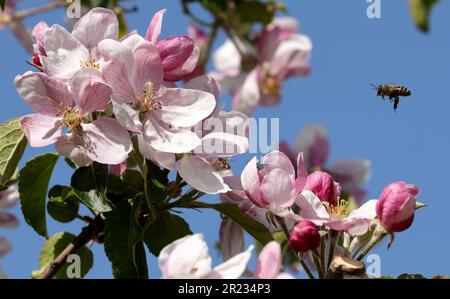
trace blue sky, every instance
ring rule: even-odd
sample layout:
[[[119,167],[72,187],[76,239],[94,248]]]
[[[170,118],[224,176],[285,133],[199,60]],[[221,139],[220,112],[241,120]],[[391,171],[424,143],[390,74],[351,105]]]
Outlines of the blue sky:
[[[298,132],[305,126],[312,123],[322,123],[327,127],[331,144],[330,162],[353,158],[366,158],[372,161],[373,175],[367,186],[370,198],[376,198],[389,182],[403,180],[420,186],[422,194],[418,200],[429,205],[417,212],[414,224],[410,229],[397,235],[393,246],[388,252],[384,243],[375,250],[381,257],[382,274],[396,275],[406,272],[430,276],[434,274],[450,274],[450,240],[445,221],[450,210],[450,199],[447,193],[450,163],[450,138],[448,134],[450,103],[447,92],[450,76],[449,60],[450,46],[448,17],[444,15],[450,8],[450,1],[441,1],[433,13],[430,34],[424,35],[414,27],[409,15],[406,0],[389,1],[382,0],[382,19],[368,19],[366,15],[367,2],[362,0],[343,1],[323,0],[285,0],[286,5],[292,15],[300,20],[302,32],[310,36],[314,46],[311,63],[313,73],[307,78],[289,80],[284,86],[282,103],[278,107],[258,110],[256,117],[280,117],[281,139],[293,143]],[[14,40],[8,30],[0,31],[0,90],[1,98],[0,121],[29,113],[29,108],[21,101],[13,85],[13,77],[28,70],[27,55]],[[15,250],[0,261],[3,268],[12,278],[27,278],[38,266],[38,256],[44,240],[25,224],[18,207],[13,211],[20,217],[21,225],[17,230],[1,230],[0,235],[5,235],[13,244]],[[189,19],[182,16],[179,1],[141,1],[135,1],[139,8],[139,12],[129,16],[129,26],[143,34],[153,13],[162,8],[168,8],[164,23],[163,35],[185,34]],[[220,221],[216,212],[186,212],[185,217],[191,225],[192,231],[204,233],[216,265],[220,261],[212,245],[217,240]],[[392,83],[407,85],[414,95],[401,102],[398,112],[394,113],[392,106],[376,97],[369,84]],[[100,245],[94,245],[95,263],[88,278],[111,278],[110,266]],[[52,183],[68,184],[71,172],[60,160],[52,179]],[[29,28],[44,18],[48,23],[62,22],[63,10],[27,19]],[[50,234],[65,230],[78,234],[82,223],[63,225],[48,219]],[[28,148],[22,163],[40,153],[53,150],[53,148],[35,149]],[[236,174],[240,171],[251,156],[246,154],[235,161]],[[155,258],[151,257],[149,261],[151,277],[160,276]],[[26,8],[32,1],[26,0],[23,4]],[[218,201],[213,196],[208,201]],[[229,98],[223,97],[223,101],[229,102]],[[46,3],[40,0],[32,3]]]

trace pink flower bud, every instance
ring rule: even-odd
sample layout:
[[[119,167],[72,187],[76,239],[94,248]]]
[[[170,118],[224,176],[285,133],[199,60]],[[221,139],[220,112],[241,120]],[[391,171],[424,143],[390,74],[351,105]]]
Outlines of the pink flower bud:
[[[291,246],[295,251],[303,253],[314,249],[318,248],[320,244],[320,235],[314,223],[310,221],[302,221],[297,224],[294,228],[291,233],[289,242]]]
[[[312,192],[322,201],[324,201],[334,205],[336,204],[341,192],[341,188],[340,184],[334,181],[332,176],[326,172],[320,171],[316,171],[309,175],[304,190],[308,190]]]
[[[410,227],[413,221],[416,203],[416,197],[421,193],[417,186],[403,182],[395,182],[386,186],[379,198],[376,207],[376,214],[382,226],[389,232],[400,232],[405,230]]]

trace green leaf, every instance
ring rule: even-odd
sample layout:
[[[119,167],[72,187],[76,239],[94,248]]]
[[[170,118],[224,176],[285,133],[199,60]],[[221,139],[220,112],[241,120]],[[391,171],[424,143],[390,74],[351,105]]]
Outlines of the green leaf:
[[[182,218],[178,216],[172,214],[166,211],[165,211],[158,215],[156,219],[146,230],[144,234],[144,240],[151,253],[156,256],[159,256],[160,251],[167,245],[174,241],[192,233],[187,222]]]
[[[54,219],[58,221],[63,223],[67,223],[72,221],[77,218],[79,208],[79,204],[77,196],[73,192],[72,188],[66,186],[56,185],[50,189],[48,194],[49,200],[47,204],[47,210],[50,216]]]
[[[270,23],[273,19],[275,15],[275,12],[272,6],[267,3],[263,3],[255,0],[256,1],[243,1],[238,5],[236,10],[239,14],[240,21],[243,23],[260,23],[266,25]]]
[[[431,11],[433,7],[438,1],[439,0],[410,0],[410,11],[414,21],[419,29],[424,32],[428,32],[429,30],[429,18]]]
[[[94,164],[86,167],[81,167],[76,170],[72,176],[71,181],[71,185],[76,195],[82,203],[97,213],[112,211],[113,205],[106,196],[109,174],[107,165],[95,163]]]
[[[209,208],[214,209],[218,211],[236,222],[259,242],[264,245],[273,240],[273,238],[271,234],[266,227],[255,220],[251,218],[240,210],[236,205],[228,204],[209,204],[201,202],[196,201],[191,203],[189,207],[194,208]]]
[[[6,4],[6,0],[0,0],[0,6],[2,10],[3,10]]]
[[[61,232],[52,236],[47,240],[42,249],[40,257],[40,268],[43,269],[52,263],[57,256],[77,237],[67,232]],[[80,258],[81,277],[85,276],[91,268],[93,264],[93,254],[87,247],[83,246],[76,253]],[[67,279],[67,268],[71,265],[67,261],[56,274],[53,278],[60,279]]]
[[[122,201],[113,211],[106,214],[105,239],[105,251],[108,258],[112,264],[113,274],[115,278],[125,279],[148,278],[148,272],[144,246],[142,241],[143,237],[143,233],[142,229],[137,222],[136,216],[138,209],[141,205],[142,200],[136,200],[135,202],[131,201]]]
[[[167,196],[167,186],[169,181],[167,177],[167,172],[163,170],[152,162],[148,160],[146,161],[148,170],[147,173],[147,184],[149,195],[152,201],[157,202],[161,202],[165,200]]]
[[[29,161],[25,165],[19,172],[18,184],[20,196],[21,208],[26,222],[40,235],[47,236],[46,216],[45,212],[46,202],[46,197],[49,181],[55,165],[59,157],[57,154],[47,153],[46,154],[40,155]]]
[[[211,11],[216,13],[225,12],[227,9],[228,4],[228,0],[201,0],[202,3],[205,8]]]
[[[420,274],[409,274],[405,273],[400,275],[396,278],[399,279],[426,279],[425,277]]]
[[[127,169],[123,175],[122,178],[124,183],[135,190],[135,191],[142,192],[144,191],[144,180],[141,173],[139,171]]]
[[[4,123],[0,124],[0,185],[6,186],[6,185],[15,172],[19,162],[23,154],[27,144],[26,138],[21,129],[19,125],[19,119],[15,118]]]

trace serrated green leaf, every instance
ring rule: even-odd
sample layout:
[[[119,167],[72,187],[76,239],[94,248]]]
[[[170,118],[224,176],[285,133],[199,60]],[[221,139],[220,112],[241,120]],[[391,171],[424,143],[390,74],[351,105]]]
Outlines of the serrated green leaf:
[[[273,238],[271,234],[266,227],[261,224],[244,213],[235,205],[229,204],[209,204],[201,202],[196,201],[189,204],[191,208],[209,208],[214,209],[235,221],[236,222],[259,242],[264,245],[273,240]]]
[[[0,125],[0,185],[6,186],[6,184],[15,172],[19,162],[23,154],[27,144],[27,141],[25,136],[19,125],[19,119],[15,118],[4,123]]]
[[[48,194],[49,200],[47,204],[47,210],[49,215],[55,220],[63,223],[67,223],[73,221],[78,216],[79,204],[78,199],[71,188],[67,186],[55,185],[50,189]]]
[[[433,7],[438,1],[439,0],[410,0],[410,11],[414,21],[419,29],[424,32],[428,32],[429,30],[429,18],[431,11]]]
[[[41,236],[47,236],[46,213],[46,197],[49,181],[55,165],[60,155],[49,153],[41,155],[37,156],[26,163],[19,173],[18,183],[20,198],[22,212],[27,223]]]
[[[106,214],[105,239],[105,252],[112,265],[114,278],[125,279],[148,278],[148,272],[144,246],[142,241],[143,237],[143,233],[142,229],[137,222],[136,217],[137,210],[140,206],[142,200],[136,200],[135,202],[131,201],[123,201],[112,211]]]
[[[159,214],[156,219],[146,230],[144,234],[144,240],[151,253],[156,256],[159,256],[160,251],[167,245],[174,241],[192,233],[188,224],[184,219],[178,216],[172,214],[166,211]]]
[[[94,164],[86,167],[81,167],[76,170],[72,176],[71,181],[71,185],[75,194],[84,205],[97,212],[107,212],[112,210],[113,205],[106,196],[109,174],[107,167],[106,165],[95,163]]]
[[[40,268],[43,269],[50,265],[61,252],[77,237],[72,234],[67,232],[61,232],[52,236],[47,240],[42,249],[40,256]],[[75,253],[80,257],[80,270],[81,278],[85,276],[91,268],[93,264],[93,253],[86,247],[84,246]],[[66,262],[56,274],[53,278],[60,279],[67,279],[67,269],[70,263]]]

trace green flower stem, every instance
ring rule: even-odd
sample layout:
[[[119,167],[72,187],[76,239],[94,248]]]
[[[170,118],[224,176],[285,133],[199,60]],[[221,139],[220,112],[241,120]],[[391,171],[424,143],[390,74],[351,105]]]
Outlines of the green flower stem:
[[[315,265],[319,278],[319,279],[323,279],[324,277],[324,270],[323,266],[320,261],[320,254],[317,249],[311,250],[311,253],[310,253]]]
[[[362,253],[358,256],[357,260],[360,261],[365,257],[370,250],[384,239],[388,234],[388,232],[380,225],[378,225],[374,232],[372,237],[365,248],[364,249]]]
[[[326,269],[330,269],[329,268],[333,259],[336,245],[339,238],[339,233],[338,231],[330,230],[330,243],[328,257]]]

